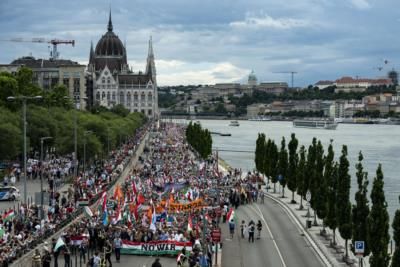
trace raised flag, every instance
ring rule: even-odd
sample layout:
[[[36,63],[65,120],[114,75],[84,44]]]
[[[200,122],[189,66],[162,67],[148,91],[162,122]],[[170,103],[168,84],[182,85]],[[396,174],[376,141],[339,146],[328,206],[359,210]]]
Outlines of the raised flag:
[[[189,216],[188,221],[187,231],[189,232],[193,231],[193,225],[191,216]]]
[[[234,220],[235,212],[233,209],[234,208],[230,208],[229,212],[228,210],[227,218],[228,218],[227,222],[231,222],[229,221]]]
[[[91,207],[85,206],[84,209],[85,215],[89,217],[89,218],[93,217],[93,213],[91,209],[89,208]]]
[[[54,251],[57,251],[60,247],[65,246],[65,243],[61,237],[61,235],[58,239],[54,248]]]
[[[8,221],[12,220],[15,216],[15,214],[14,210],[12,210],[8,211],[8,212],[4,214],[3,219],[4,221]]]

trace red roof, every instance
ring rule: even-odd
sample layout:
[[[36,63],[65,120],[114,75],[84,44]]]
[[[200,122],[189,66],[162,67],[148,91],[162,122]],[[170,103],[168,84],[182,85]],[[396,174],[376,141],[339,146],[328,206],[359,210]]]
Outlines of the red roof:
[[[347,77],[347,76],[336,80],[335,82],[338,84],[357,83],[368,83],[378,85],[383,85],[381,84],[388,85],[392,84],[392,81],[389,79],[384,78],[378,79],[359,78],[355,79],[351,77]]]

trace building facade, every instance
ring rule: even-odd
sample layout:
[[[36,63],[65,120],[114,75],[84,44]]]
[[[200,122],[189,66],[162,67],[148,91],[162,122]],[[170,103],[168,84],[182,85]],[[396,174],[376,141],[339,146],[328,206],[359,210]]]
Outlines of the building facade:
[[[95,48],[91,44],[88,69],[88,79],[87,83],[91,86],[88,97],[93,105],[99,105],[110,108],[116,105],[120,104],[132,112],[142,112],[148,117],[154,117],[158,116],[158,102],[156,72],[154,54],[152,44],[152,39],[150,38],[149,43],[146,70],[133,73],[129,68],[127,61],[127,53],[125,47],[119,38],[113,31],[113,26],[110,12],[107,31],[98,42]]]
[[[65,85],[69,92],[70,97],[73,98],[79,109],[86,109],[86,103],[85,98],[86,94],[85,67],[86,66],[70,60],[58,59],[37,59],[32,56],[27,56],[15,60],[9,64],[0,66],[0,70],[4,70],[13,73],[15,73],[23,66],[30,68],[33,72],[33,82],[46,91],[53,90],[51,89],[58,85]]]

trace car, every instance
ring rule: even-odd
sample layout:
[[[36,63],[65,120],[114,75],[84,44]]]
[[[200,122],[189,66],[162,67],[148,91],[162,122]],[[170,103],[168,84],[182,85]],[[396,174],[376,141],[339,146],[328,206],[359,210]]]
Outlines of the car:
[[[19,199],[20,195],[20,193],[19,189],[13,186],[3,186],[5,187],[0,187],[0,200],[9,200],[13,201]]]

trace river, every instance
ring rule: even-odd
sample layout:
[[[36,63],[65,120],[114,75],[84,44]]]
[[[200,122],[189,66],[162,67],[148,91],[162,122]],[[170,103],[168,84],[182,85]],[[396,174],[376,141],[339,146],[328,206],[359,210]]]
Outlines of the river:
[[[396,210],[399,206],[400,182],[399,172],[400,162],[400,126],[396,125],[373,125],[351,124],[340,124],[336,130],[332,130],[301,128],[293,128],[292,122],[276,121],[239,121],[240,127],[235,127],[229,126],[230,121],[222,120],[200,120],[202,126],[212,131],[233,134],[229,137],[224,137],[217,135],[213,135],[213,149],[241,151],[248,151],[246,152],[241,152],[219,151],[219,156],[233,167],[240,168],[244,171],[255,169],[254,158],[255,143],[259,133],[265,133],[267,137],[273,139],[279,146],[283,135],[286,140],[286,145],[290,140],[291,133],[295,133],[300,145],[304,145],[307,149],[314,137],[321,140],[326,154],[330,140],[333,140],[335,155],[337,161],[341,154],[342,145],[347,145],[348,149],[348,158],[350,162],[351,186],[351,200],[354,204],[354,193],[357,189],[357,185],[355,165],[358,160],[358,152],[362,151],[364,158],[363,163],[364,169],[368,172],[369,184],[369,195],[378,164],[382,164],[385,185],[384,186],[386,199],[391,220]]]

